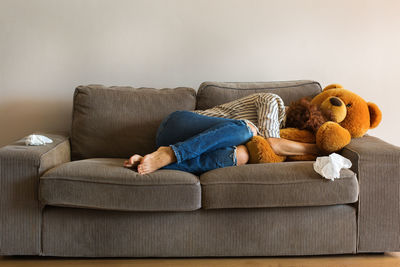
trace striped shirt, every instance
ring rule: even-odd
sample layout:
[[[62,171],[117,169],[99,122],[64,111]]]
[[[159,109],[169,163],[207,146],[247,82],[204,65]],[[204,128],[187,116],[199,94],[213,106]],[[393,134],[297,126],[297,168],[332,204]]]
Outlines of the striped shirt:
[[[247,120],[257,126],[259,135],[267,138],[270,137],[279,138],[280,136],[279,129],[285,124],[285,108],[283,100],[278,95],[270,93],[256,93],[233,101],[228,103],[222,104],[206,110],[199,110],[193,111],[199,114],[214,117],[220,117],[241,120]]]

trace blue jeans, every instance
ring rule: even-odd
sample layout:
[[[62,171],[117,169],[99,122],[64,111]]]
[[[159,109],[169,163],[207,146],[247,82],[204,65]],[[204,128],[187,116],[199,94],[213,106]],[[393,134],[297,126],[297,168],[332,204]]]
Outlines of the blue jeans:
[[[178,161],[162,168],[167,169],[180,170],[198,174],[218,168],[237,165],[236,152],[236,146],[247,142],[253,135],[252,131],[245,121],[214,117],[210,117],[187,111],[176,111],[167,116],[159,126],[156,137],[156,143],[158,147],[163,146],[170,146],[173,150]]]

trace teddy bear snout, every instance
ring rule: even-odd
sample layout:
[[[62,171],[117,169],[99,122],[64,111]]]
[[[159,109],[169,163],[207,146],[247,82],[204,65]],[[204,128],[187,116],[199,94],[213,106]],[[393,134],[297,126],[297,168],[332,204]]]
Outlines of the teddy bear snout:
[[[329,120],[339,123],[343,121],[347,115],[347,111],[346,107],[344,103],[340,98],[335,96],[331,96],[331,97],[325,99],[322,103],[320,107],[320,108],[324,115]]]
[[[329,102],[330,100],[330,103],[334,106],[338,106],[339,108],[342,104],[342,101],[336,97],[331,97],[333,98],[330,98]]]

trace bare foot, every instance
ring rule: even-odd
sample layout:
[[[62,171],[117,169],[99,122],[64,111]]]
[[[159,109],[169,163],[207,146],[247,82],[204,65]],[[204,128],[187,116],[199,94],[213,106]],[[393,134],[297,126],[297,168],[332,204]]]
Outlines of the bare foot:
[[[145,155],[141,161],[138,167],[138,172],[141,174],[146,174],[151,173],[167,165],[176,161],[176,157],[174,152],[171,147],[167,146],[169,147],[161,147],[157,149],[158,150],[150,154]]]
[[[129,160],[124,161],[124,167],[125,167],[129,168],[138,166],[143,158],[143,156],[136,154],[132,156],[128,159]]]

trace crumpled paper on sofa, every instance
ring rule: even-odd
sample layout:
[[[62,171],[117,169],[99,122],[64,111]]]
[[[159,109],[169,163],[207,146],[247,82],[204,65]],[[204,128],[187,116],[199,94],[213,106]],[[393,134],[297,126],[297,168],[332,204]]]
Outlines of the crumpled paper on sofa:
[[[328,156],[318,157],[317,158],[313,165],[315,171],[325,178],[333,181],[335,179],[340,178],[340,170],[343,168],[349,168],[353,165],[352,164],[350,160],[338,154],[334,153],[333,153]]]
[[[45,136],[41,135],[32,134],[25,138],[25,143],[28,147],[28,145],[32,146],[36,146],[45,145],[49,143],[53,143],[53,140]]]

